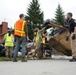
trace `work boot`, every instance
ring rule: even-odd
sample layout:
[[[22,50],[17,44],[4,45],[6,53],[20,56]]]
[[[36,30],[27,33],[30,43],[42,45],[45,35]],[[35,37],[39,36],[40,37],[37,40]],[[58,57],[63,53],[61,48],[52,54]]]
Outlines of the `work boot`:
[[[71,58],[73,59],[69,60],[71,62],[76,62],[76,58]]]
[[[17,60],[13,60],[13,62],[19,62]]]
[[[20,62],[27,62],[27,59],[25,59]]]
[[[16,58],[15,60],[13,57],[13,62],[18,62]]]

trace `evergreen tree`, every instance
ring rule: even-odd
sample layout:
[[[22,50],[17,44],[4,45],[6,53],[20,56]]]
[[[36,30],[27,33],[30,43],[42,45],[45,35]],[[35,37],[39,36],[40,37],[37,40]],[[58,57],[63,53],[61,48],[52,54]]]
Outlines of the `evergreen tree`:
[[[56,23],[60,25],[64,25],[65,19],[64,13],[60,5],[59,4],[56,10],[55,19]]]
[[[28,26],[28,34],[30,39],[34,38],[33,37],[33,31],[37,26],[40,30],[42,23],[43,25],[43,13],[40,8],[40,6],[38,0],[32,0],[32,2],[30,2],[27,12],[27,16],[25,17],[27,21],[28,19],[29,23],[27,26]]]

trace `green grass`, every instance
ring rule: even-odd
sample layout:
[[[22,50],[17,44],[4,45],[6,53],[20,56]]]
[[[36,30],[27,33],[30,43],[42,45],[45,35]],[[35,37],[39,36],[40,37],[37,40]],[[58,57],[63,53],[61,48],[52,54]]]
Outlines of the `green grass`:
[[[0,57],[0,61],[4,61],[5,59],[4,58],[6,57]]]
[[[0,61],[6,61],[6,57],[0,57]],[[18,58],[18,60],[21,60],[21,58]],[[9,60],[10,62],[10,59]]]
[[[0,57],[0,61],[6,61],[6,57]],[[47,60],[52,58],[50,57],[45,57],[41,59],[39,60]],[[21,60],[21,58],[19,57],[16,59]],[[28,58],[26,59],[30,60],[30,58]],[[10,59],[9,60],[10,62]]]

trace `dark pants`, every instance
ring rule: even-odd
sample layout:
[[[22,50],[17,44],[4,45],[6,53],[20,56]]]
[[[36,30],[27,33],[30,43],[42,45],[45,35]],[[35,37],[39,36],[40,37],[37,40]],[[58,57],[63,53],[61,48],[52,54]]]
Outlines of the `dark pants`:
[[[44,43],[41,43],[41,44],[42,56],[45,51],[44,50]]]
[[[16,37],[16,47],[15,47],[13,59],[16,60],[17,60],[16,57],[17,59],[19,48],[20,50],[20,46],[22,46],[21,53],[22,51],[22,60],[25,60],[26,46],[26,38],[22,37]]]

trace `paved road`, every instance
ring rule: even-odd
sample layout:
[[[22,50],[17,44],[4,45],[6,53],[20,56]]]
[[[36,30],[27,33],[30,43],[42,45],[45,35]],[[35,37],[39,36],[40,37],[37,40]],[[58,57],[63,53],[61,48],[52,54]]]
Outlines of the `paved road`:
[[[65,59],[61,60],[30,60],[27,62],[26,63],[22,62],[18,61],[20,62],[0,62],[0,75],[76,75],[76,63],[74,62],[72,63],[67,60],[68,59],[64,60]]]

